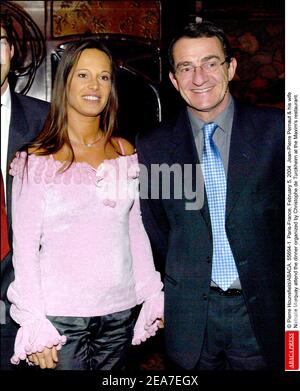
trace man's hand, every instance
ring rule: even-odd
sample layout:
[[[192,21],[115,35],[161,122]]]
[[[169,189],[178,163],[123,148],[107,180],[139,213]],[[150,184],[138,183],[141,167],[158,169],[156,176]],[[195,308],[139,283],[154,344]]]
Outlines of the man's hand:
[[[41,369],[50,368],[48,369],[53,369],[55,368],[58,361],[57,348],[54,346],[51,348],[44,347],[46,348],[41,352],[34,353],[27,356],[28,360],[33,364],[37,366],[40,366]]]

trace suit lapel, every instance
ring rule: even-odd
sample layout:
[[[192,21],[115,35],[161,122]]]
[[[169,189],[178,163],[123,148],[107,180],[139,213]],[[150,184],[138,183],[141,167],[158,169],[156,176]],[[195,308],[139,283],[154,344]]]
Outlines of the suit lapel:
[[[8,165],[14,156],[15,152],[21,148],[28,139],[26,137],[29,133],[29,128],[28,124],[23,107],[19,101],[17,96],[13,91],[11,94],[11,117],[9,129],[8,155]]]
[[[228,218],[242,191],[248,180],[250,174],[255,166],[257,159],[257,144],[260,130],[255,127],[245,107],[235,102],[235,110],[233,122],[229,156],[227,187],[227,198],[226,217]],[[177,121],[174,125],[170,140],[170,160],[168,164],[180,163],[181,164],[192,164],[193,168],[199,163],[199,159],[191,127],[186,110],[181,112]],[[200,212],[200,214],[208,226],[210,226],[210,219],[206,193],[205,193],[204,204]],[[196,172],[193,170],[193,186],[195,189]]]
[[[227,200],[226,217],[228,218],[235,204],[248,180],[249,175],[253,169],[257,158],[257,139],[259,135],[259,129],[256,129],[253,123],[247,114],[247,109],[235,102],[235,111],[232,130],[228,168],[227,191]]]
[[[171,160],[175,163],[177,162],[182,163],[199,163],[198,157],[194,140],[192,134],[191,126],[188,117],[186,110],[181,112],[179,117],[173,129],[172,135],[170,139],[171,148],[170,151]]]
[[[184,110],[180,114],[178,119],[174,126],[172,134],[170,141],[170,160],[169,164],[179,163],[183,165],[186,164],[192,164],[192,186],[194,190],[196,187],[197,174],[196,171],[196,165],[200,165],[198,153],[196,147],[195,142],[190,123],[187,112],[188,111]],[[210,227],[210,221],[209,212],[207,204],[206,194],[205,194],[204,202],[202,207],[200,210],[200,215],[204,219],[206,224]]]

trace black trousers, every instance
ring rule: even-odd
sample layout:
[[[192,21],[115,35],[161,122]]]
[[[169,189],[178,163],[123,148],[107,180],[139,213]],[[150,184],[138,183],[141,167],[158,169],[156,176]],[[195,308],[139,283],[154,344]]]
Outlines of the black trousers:
[[[10,360],[13,355],[14,351],[14,349],[15,335],[2,335],[5,333],[2,333],[3,325],[1,325],[1,329],[0,332],[1,336],[0,341],[0,352],[1,350],[0,359],[0,370],[15,370],[16,366],[12,364],[11,364]]]
[[[89,317],[74,317],[48,316],[48,318],[57,329],[61,335],[65,335],[68,338],[66,343],[59,352],[57,370],[120,370],[124,369],[133,335],[133,330],[137,315],[137,311],[135,307],[127,310],[103,316]]]
[[[208,313],[206,332],[201,354],[196,370],[260,370],[267,369],[251,325],[243,295],[238,296],[223,296],[211,289],[210,291]]]
[[[4,307],[5,312],[3,316],[5,323],[0,325],[0,370],[15,370],[20,368],[20,363],[18,366],[11,364],[10,360],[14,353],[14,346],[15,340],[19,325],[14,322],[10,317],[9,312],[10,305],[6,300],[1,302],[6,306],[1,308],[1,311]]]

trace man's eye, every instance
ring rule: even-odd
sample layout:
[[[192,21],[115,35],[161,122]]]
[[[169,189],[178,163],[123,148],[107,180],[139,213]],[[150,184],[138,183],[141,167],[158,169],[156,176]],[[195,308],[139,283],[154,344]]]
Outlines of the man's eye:
[[[213,62],[208,62],[202,65],[203,68],[206,69],[212,70],[213,69],[217,67],[217,62],[215,61],[211,61]]]
[[[184,73],[189,72],[194,68],[191,66],[186,66],[179,69],[180,73]]]

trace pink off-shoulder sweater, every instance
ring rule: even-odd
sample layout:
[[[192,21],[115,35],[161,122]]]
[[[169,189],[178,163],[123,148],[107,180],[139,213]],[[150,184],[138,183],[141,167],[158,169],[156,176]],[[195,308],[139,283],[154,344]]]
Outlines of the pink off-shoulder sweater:
[[[22,152],[16,156],[12,164],[10,173],[14,176],[12,194],[13,258],[15,277],[8,290],[8,297],[11,302],[11,317],[21,325],[16,338],[15,351],[12,362],[16,364],[28,354],[55,345],[59,347],[65,343],[65,337],[60,335],[46,316],[67,316],[88,317],[105,315],[127,309],[144,302],[135,330],[133,343],[139,343],[144,340],[157,329],[157,324],[149,325],[157,318],[162,316],[163,306],[162,284],[160,274],[155,270],[149,241],[143,226],[140,213],[138,193],[138,179],[139,169],[136,155],[124,156],[114,159],[106,160],[96,169],[86,163],[77,162],[64,172],[58,170],[63,167],[61,162],[54,160],[53,156],[42,156],[28,155],[28,165],[25,165],[26,153]]]

